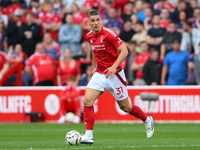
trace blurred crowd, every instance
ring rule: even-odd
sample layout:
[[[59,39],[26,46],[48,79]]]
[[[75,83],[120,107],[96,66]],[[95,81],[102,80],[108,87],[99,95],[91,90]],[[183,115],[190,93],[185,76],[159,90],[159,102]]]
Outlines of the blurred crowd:
[[[36,85],[37,86],[66,85],[69,78],[74,76],[75,80],[75,85],[86,85],[92,76],[91,57],[91,50],[85,39],[85,35],[91,30],[88,21],[88,12],[92,10],[96,10],[100,12],[103,26],[113,29],[125,43],[129,51],[128,57],[122,64],[126,74],[128,85],[200,85],[200,0],[1,0],[0,13],[0,81],[4,75],[15,62],[23,62],[23,67],[22,74],[24,86]],[[13,85],[17,79],[16,74],[12,74],[4,85]]]

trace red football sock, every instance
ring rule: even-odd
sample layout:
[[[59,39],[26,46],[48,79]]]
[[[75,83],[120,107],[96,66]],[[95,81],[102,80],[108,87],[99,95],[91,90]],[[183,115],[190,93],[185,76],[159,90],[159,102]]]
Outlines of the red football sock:
[[[132,110],[131,110],[130,114],[136,117],[137,118],[141,119],[144,123],[145,120],[146,122],[147,116],[141,109],[141,108],[136,105],[133,104],[132,106]]]
[[[84,106],[84,120],[86,128],[86,130],[93,130],[93,128],[95,120],[94,107],[92,106]]]

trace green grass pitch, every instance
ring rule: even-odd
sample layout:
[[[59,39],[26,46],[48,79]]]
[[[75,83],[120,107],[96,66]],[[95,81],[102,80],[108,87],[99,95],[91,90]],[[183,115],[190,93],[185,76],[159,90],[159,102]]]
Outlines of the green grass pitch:
[[[135,149],[138,150],[200,150],[200,124],[154,124],[155,131],[154,136],[150,139],[146,139],[146,133],[145,128],[143,124],[95,124],[94,131],[94,144],[90,145],[68,146],[65,142],[65,136],[68,131],[72,130],[76,130],[84,134],[85,127],[83,123],[75,125],[73,124],[48,124],[38,123],[36,124],[0,124],[0,150],[6,149],[9,150],[28,150],[33,149],[50,150],[90,150],[100,150],[98,149],[107,150]]]

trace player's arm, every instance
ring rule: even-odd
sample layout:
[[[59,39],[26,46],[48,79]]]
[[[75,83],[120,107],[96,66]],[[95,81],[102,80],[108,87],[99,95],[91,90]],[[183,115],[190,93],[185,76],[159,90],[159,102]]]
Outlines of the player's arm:
[[[144,64],[142,63],[143,64],[138,64],[135,62],[133,62],[131,66],[131,70],[136,71],[137,70],[141,70],[143,68]]]
[[[112,77],[113,79],[116,72],[117,67],[124,61],[128,54],[128,50],[124,43],[120,45],[117,49],[120,53],[117,59],[113,65],[105,70],[106,73],[107,71],[106,76],[107,79],[110,75],[110,80]]]
[[[92,73],[94,74],[96,70],[96,60],[93,53],[92,54]],[[88,47],[91,49],[91,46]]]

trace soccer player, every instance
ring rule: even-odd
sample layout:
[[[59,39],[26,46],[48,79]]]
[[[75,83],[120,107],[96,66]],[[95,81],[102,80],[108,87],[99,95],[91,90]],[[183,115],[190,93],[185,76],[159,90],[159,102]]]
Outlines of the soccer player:
[[[121,66],[121,64],[128,55],[128,50],[123,42],[114,31],[108,28],[101,26],[102,22],[101,21],[101,17],[97,11],[90,11],[88,15],[88,21],[90,25],[92,30],[86,35],[86,39],[90,46],[93,53],[93,58],[92,62],[93,74],[92,78],[88,84],[85,93],[84,102],[83,100],[84,106],[84,120],[86,128],[85,134],[81,138],[81,143],[86,144],[93,144],[93,128],[95,120],[95,117],[93,105],[94,101],[107,89],[115,98],[120,108],[125,112],[129,113],[137,118],[141,119],[143,121],[146,128],[147,136],[149,138],[151,138],[154,132],[153,122],[153,118],[151,116],[147,116],[139,107],[133,104],[129,103],[125,76],[124,71]]]

